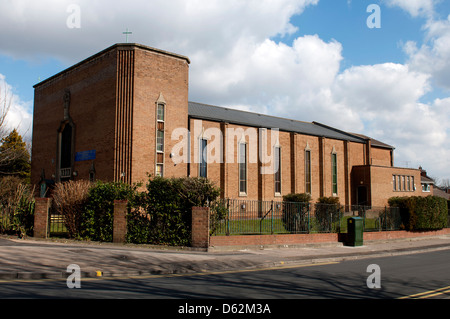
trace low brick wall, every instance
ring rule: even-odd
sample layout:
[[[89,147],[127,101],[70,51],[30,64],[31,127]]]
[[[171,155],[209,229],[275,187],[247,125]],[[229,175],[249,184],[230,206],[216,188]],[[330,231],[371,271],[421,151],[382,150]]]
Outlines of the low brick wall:
[[[210,247],[229,246],[256,246],[285,245],[307,244],[312,243],[337,243],[339,240],[339,234],[333,233],[327,233],[323,234],[297,234],[275,235],[254,235],[232,236],[212,236],[210,239]]]
[[[425,232],[415,231],[412,232],[408,231],[393,231],[371,232],[364,232],[364,241],[381,240],[400,239],[417,238],[435,236],[446,235],[450,235],[450,228],[440,230],[436,231],[423,231]]]
[[[345,241],[345,234],[327,233],[322,234],[297,234],[275,235],[257,235],[235,236],[211,236],[210,241],[210,247],[229,247],[234,246],[238,247],[253,246],[281,246],[285,245],[289,246],[306,244],[323,243],[336,243]],[[395,239],[401,239],[427,237],[443,235],[450,235],[450,229],[444,229],[439,231],[416,232],[402,231],[365,232],[363,236],[364,241],[386,240]]]

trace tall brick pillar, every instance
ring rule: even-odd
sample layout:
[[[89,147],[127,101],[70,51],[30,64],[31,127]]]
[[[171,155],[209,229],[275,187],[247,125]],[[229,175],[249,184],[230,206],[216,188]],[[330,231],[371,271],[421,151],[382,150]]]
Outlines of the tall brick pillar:
[[[127,225],[127,211],[128,213],[127,207],[128,201],[124,200],[114,200],[114,206],[113,229],[113,243],[126,243]]]
[[[51,205],[51,198],[36,198],[35,201],[34,224],[34,238],[48,238],[49,216],[49,212]]]
[[[210,230],[209,224],[210,214],[210,207],[192,207],[192,247],[199,248],[209,248]]]

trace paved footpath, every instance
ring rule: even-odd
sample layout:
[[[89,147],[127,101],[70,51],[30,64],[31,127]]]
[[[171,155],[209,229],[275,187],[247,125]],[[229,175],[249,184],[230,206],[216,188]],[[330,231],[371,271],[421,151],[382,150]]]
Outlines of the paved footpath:
[[[177,248],[93,243],[87,242],[26,239],[18,239],[14,237],[0,236],[0,280],[33,279],[43,279],[68,278],[67,267],[73,264],[80,266],[82,277],[95,277],[100,275],[106,277],[207,272],[275,267],[290,264],[299,264],[346,260],[360,258],[377,257],[416,253],[434,250],[450,249],[450,235],[443,236],[398,240],[365,242],[362,247],[347,247],[340,243],[299,245],[287,248],[271,247],[232,250],[216,249],[209,252],[187,248]]]

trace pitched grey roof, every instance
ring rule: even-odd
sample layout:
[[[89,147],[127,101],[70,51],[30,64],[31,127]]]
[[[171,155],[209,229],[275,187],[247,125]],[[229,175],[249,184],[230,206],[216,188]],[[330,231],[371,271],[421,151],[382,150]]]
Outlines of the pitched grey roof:
[[[314,136],[323,137],[341,140],[347,140],[353,142],[365,143],[365,139],[316,122],[311,123],[265,115],[232,109],[209,105],[193,102],[189,102],[189,116],[193,118],[240,125],[250,126],[259,128],[278,129],[281,131],[294,132]]]
[[[372,146],[381,147],[379,148],[396,149],[392,146],[387,144],[380,141],[366,136],[361,134],[354,133],[350,133],[350,134],[367,139],[370,139],[371,141]]]

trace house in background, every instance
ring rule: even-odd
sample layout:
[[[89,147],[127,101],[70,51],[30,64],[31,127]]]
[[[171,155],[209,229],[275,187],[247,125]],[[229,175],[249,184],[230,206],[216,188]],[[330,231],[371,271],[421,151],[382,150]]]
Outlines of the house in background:
[[[423,181],[420,169],[394,167],[394,147],[369,137],[344,131],[316,122],[305,122],[198,103],[189,101],[189,66],[191,62],[188,57],[138,44],[127,44],[114,45],[35,85],[31,181],[37,185],[46,180],[57,182],[82,179],[113,181],[122,181],[127,183],[146,182],[148,173],[154,176],[177,177],[187,176],[208,178],[221,188],[221,197],[255,200],[281,200],[282,196],[291,193],[309,193],[314,201],[323,196],[339,196],[341,204],[354,205],[384,206],[391,196],[427,196],[428,192],[422,190]]]

